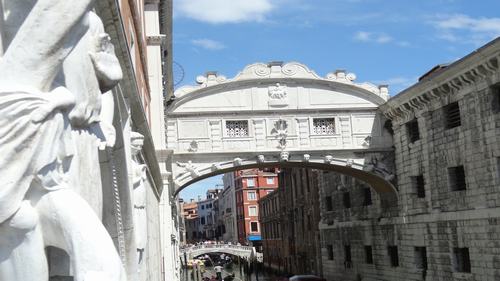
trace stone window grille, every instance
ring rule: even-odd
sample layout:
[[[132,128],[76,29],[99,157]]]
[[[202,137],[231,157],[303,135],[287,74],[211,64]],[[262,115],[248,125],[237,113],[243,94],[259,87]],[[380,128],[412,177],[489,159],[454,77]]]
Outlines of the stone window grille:
[[[461,125],[460,108],[458,102],[454,102],[447,105],[443,108],[444,112],[445,119],[446,129],[450,129]]]
[[[373,257],[372,246],[368,245],[366,245],[365,247],[364,245],[365,255],[365,262],[368,264],[373,264]]]
[[[352,268],[352,261],[351,250],[351,246],[349,245],[345,245],[344,248],[344,264],[345,268]]]
[[[314,118],[313,121],[313,134],[316,135],[334,135],[335,133],[335,118]]]
[[[388,254],[390,259],[390,263],[392,267],[397,267],[399,266],[399,262],[398,247],[396,246],[388,246]]]
[[[334,259],[333,250],[333,245],[327,245],[327,252],[328,260],[332,260]]]
[[[416,141],[420,139],[420,135],[419,130],[418,123],[417,119],[415,119],[407,123],[406,124],[407,132],[410,143],[414,143]]]
[[[414,191],[418,198],[425,198],[425,184],[423,175],[417,175],[419,176],[415,176],[411,177],[411,183]]]
[[[226,130],[226,136],[231,138],[248,137],[249,135],[249,125],[247,120],[228,120],[225,122]]]
[[[453,261],[453,267],[455,272],[471,272],[471,266],[469,253],[469,249],[467,248],[454,248],[453,251],[453,258],[452,263]]]
[[[344,192],[343,195],[343,204],[346,209],[352,208],[351,207],[350,193],[348,192]]]
[[[250,222],[250,228],[251,232],[258,232],[258,222]]]
[[[450,188],[453,192],[454,191],[466,190],[466,184],[464,166],[458,166],[454,167],[449,167],[448,170],[448,176]]]
[[[426,247],[416,247],[414,248],[415,256],[415,262],[416,268],[420,269],[427,270],[428,266],[427,260],[427,256]]]
[[[363,187],[363,206],[367,206],[372,205],[372,200],[371,191],[369,187],[365,187],[364,189]]]
[[[329,211],[333,211],[333,200],[332,196],[326,196],[325,198],[326,206],[326,210]]]

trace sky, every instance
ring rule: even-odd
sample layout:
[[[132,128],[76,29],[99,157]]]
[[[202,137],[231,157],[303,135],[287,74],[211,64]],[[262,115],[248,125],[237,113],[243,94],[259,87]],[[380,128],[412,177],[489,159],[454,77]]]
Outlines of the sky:
[[[392,96],[416,82],[419,77],[437,64],[452,62],[464,56],[500,35],[500,0],[323,0],[174,0],[173,51],[174,61],[183,68],[184,78],[177,86],[195,84],[195,77],[213,70],[231,79],[249,63],[274,61],[295,61],[305,64],[321,76],[338,69],[344,69],[357,75],[357,82],[370,82],[376,84],[388,84]],[[187,193],[194,198],[221,181],[221,176],[200,182],[181,193],[181,197]],[[178,80],[180,71],[174,69],[174,74]]]

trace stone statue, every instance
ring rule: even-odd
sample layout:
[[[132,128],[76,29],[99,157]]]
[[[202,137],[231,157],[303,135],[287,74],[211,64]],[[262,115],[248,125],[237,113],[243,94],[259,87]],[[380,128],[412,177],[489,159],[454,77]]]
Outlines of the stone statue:
[[[145,183],[147,178],[147,166],[139,162],[138,156],[142,148],[144,141],[144,136],[136,132],[131,132],[131,138],[132,166],[133,190],[134,214],[134,228],[136,244],[138,255],[138,259],[137,263],[140,265],[142,263],[144,252],[146,248],[147,234],[147,224],[146,201],[146,187]]]
[[[0,280],[35,281],[48,279],[48,266],[44,247],[51,246],[65,250],[70,257],[74,281],[104,280],[126,280],[122,264],[111,239],[92,207],[76,191],[69,176],[75,152],[72,139],[70,110],[78,108],[82,99],[70,89],[72,83],[66,83],[68,87],[55,86],[55,77],[62,71],[64,61],[89,31],[92,16],[89,12],[93,4],[93,0],[34,0],[30,1],[0,0],[2,48],[4,52],[0,60],[0,167],[0,177],[4,180],[0,190]],[[108,83],[105,73],[110,58],[105,38],[95,45],[99,46],[91,56],[92,64],[101,89],[105,88]],[[113,78],[116,72],[108,70]]]

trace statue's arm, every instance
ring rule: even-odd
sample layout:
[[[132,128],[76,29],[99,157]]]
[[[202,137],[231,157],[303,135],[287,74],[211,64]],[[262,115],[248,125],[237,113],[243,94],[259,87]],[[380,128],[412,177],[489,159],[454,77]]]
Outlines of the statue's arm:
[[[86,16],[95,0],[38,0],[24,22],[19,29],[16,35],[5,52],[0,64],[0,84],[11,84],[14,80],[16,84],[33,87],[39,90],[45,91],[49,90],[56,75],[60,69],[62,62],[87,30],[88,26]]]

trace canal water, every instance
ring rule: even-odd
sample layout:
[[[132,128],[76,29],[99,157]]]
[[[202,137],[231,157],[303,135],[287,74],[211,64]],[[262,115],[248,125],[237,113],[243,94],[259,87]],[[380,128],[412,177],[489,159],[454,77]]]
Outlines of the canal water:
[[[272,281],[277,280],[278,277],[269,273],[260,271],[256,272],[255,271],[250,274],[249,273],[245,273],[243,267],[240,268],[238,264],[233,264],[232,268],[224,268],[222,275],[223,278],[234,273],[234,281]],[[183,269],[181,281],[203,281],[196,278],[196,273],[191,269]],[[212,266],[206,266],[205,271],[201,277],[207,277],[211,278],[212,276],[216,276],[215,271]]]

